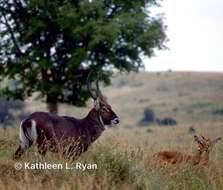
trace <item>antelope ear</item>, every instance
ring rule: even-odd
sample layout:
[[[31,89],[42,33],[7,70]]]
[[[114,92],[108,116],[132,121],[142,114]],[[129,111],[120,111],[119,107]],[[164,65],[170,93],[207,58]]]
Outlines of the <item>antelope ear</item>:
[[[215,144],[219,142],[222,138],[220,137],[212,141],[213,144]]]
[[[195,142],[197,142],[199,144],[203,145],[201,141],[199,140],[198,136],[195,135],[194,138]]]
[[[100,99],[98,97],[94,102],[94,106],[97,111],[100,109]]]

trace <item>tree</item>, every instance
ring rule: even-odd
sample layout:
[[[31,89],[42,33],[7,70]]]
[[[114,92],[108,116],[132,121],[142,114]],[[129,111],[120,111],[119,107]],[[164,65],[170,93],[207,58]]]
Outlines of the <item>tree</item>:
[[[150,11],[151,7],[158,6],[158,0],[59,0],[0,0],[0,80],[4,78],[17,81],[17,88],[12,90],[9,86],[2,89],[3,93],[9,97],[24,99],[32,95],[33,92],[39,92],[49,106],[49,111],[57,111],[57,102],[64,102],[79,106],[83,105],[89,97],[86,86],[86,81],[89,71],[94,71],[90,80],[91,82],[95,81],[98,73],[102,75],[101,80],[108,84],[113,70],[124,71],[136,71],[144,66],[141,58],[145,56],[149,57],[153,56],[155,48],[161,49],[165,48],[164,44],[166,39],[165,28],[161,16],[151,16]]]

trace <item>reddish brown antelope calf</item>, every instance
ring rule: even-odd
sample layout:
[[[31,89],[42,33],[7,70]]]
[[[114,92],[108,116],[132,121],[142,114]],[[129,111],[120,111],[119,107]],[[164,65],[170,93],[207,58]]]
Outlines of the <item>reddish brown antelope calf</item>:
[[[193,165],[201,164],[202,165],[207,165],[209,161],[209,154],[215,144],[221,140],[221,138],[216,138],[218,139],[211,140],[202,136],[199,138],[196,136],[194,136],[194,140],[198,143],[198,148],[195,154],[196,155],[190,155],[186,154],[176,151],[162,151],[157,153],[153,155],[154,159],[168,163],[173,164],[185,163],[189,163]]]
[[[109,125],[113,126],[119,123],[119,119],[105,99],[102,95],[99,88],[98,79],[96,85],[97,89],[94,90],[95,94],[91,89],[88,82],[88,89],[91,96],[94,100],[94,107],[91,109],[86,117],[82,119],[78,119],[73,117],[63,116],[59,116],[55,114],[44,112],[36,112],[32,114],[27,118],[21,122],[20,129],[20,144],[14,155],[15,159],[19,158],[33,143],[37,144],[39,154],[45,155],[47,151],[57,152],[61,152],[65,155],[70,159],[74,159],[78,156],[83,152],[87,150],[90,144],[92,143],[101,135],[105,128],[105,125]]]

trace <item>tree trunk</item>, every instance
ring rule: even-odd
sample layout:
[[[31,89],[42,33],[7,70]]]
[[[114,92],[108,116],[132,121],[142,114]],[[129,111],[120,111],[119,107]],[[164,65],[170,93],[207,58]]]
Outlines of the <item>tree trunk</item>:
[[[48,95],[46,102],[47,110],[51,113],[58,113],[58,105],[57,101],[54,100],[57,98],[52,99],[54,98],[50,98]]]

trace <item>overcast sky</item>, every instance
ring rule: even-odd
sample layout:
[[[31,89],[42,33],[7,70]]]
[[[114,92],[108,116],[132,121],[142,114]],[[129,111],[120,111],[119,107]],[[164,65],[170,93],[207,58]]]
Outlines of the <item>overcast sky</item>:
[[[167,33],[169,40],[167,44],[170,50],[156,52],[156,57],[148,60],[144,60],[147,70],[151,71],[165,70],[170,69],[175,70],[198,71],[223,71],[223,0],[163,0],[161,8],[158,9],[164,12],[166,18],[165,22],[168,27]]]

